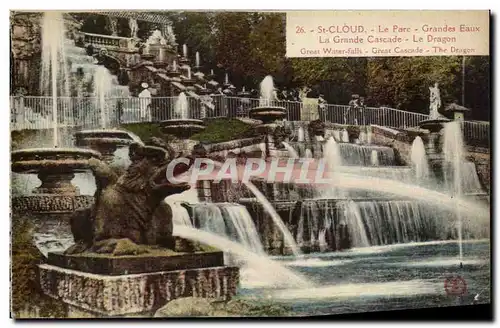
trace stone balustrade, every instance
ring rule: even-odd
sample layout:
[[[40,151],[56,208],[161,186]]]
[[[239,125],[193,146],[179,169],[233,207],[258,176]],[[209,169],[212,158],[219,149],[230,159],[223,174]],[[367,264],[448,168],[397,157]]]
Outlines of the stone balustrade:
[[[84,42],[84,44],[90,44],[96,47],[104,47],[108,49],[111,48],[111,50],[132,51],[137,51],[136,47],[136,43],[135,43],[133,38],[122,37],[116,36],[103,35],[90,33],[82,33]]]

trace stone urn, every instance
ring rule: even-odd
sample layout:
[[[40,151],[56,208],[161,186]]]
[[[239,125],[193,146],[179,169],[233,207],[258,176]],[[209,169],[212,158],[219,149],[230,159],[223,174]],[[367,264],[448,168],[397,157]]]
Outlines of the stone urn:
[[[83,130],[75,133],[75,142],[76,146],[92,149],[101,153],[104,160],[109,163],[113,161],[114,153],[118,148],[126,147],[135,142],[142,143],[142,141],[137,137],[132,135],[128,132],[119,130]]]
[[[41,185],[34,190],[33,193],[44,194],[55,194],[74,195],[78,194],[78,188],[72,185],[71,181],[74,177],[74,173],[84,172],[89,169],[88,162],[89,158],[101,158],[101,155],[95,151],[87,149],[69,148],[40,148],[36,149],[25,149],[11,152],[11,166],[12,172],[26,174],[36,174],[41,181]]]
[[[167,134],[172,135],[181,139],[188,139],[193,135],[205,129],[204,123],[202,120],[194,119],[171,119],[160,122],[160,126],[163,132]]]
[[[271,123],[277,120],[280,120],[286,117],[286,109],[282,107],[276,106],[263,106],[257,107],[251,109],[249,113],[250,118],[260,120],[265,124]]]

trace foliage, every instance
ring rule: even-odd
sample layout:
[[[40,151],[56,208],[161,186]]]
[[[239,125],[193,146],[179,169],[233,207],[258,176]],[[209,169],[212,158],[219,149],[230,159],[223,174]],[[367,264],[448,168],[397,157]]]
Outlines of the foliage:
[[[215,143],[228,141],[236,139],[254,136],[254,129],[248,124],[236,119],[219,118],[206,121],[206,129],[192,136],[190,139],[210,143]],[[161,131],[159,124],[155,123],[135,123],[131,124],[126,124],[122,125],[122,128],[134,133],[144,141],[148,140],[152,137],[156,137],[168,142],[171,137]]]
[[[161,130],[159,124],[155,123],[133,123],[129,124],[124,124],[120,127],[135,134],[144,141],[148,140],[152,137],[157,137],[163,139],[168,138]]]
[[[179,51],[182,51],[182,44],[186,44],[188,48],[188,56],[192,63],[195,63],[195,54],[198,50],[200,54],[200,64],[206,68],[215,66],[215,48],[216,38],[214,22],[214,13],[210,12],[186,12],[182,14],[176,13],[171,13],[169,18],[172,20],[175,27],[175,33],[177,40],[182,40],[182,42],[179,46]]]
[[[206,129],[199,133],[192,136],[191,139],[201,141],[207,143],[215,143],[228,141],[236,139],[244,138],[253,136],[253,132],[256,130],[252,126],[239,120],[235,119],[229,119],[223,118],[209,121],[207,125]]]
[[[64,317],[66,313],[63,305],[47,296],[42,293],[38,279],[38,270],[37,265],[43,263],[44,258],[34,243],[32,234],[33,228],[30,218],[17,215],[12,215],[11,248],[11,256],[12,260],[11,267],[11,284],[12,296],[11,301],[13,313],[15,317],[22,317],[23,311],[29,308],[38,308],[40,317]]]
[[[433,57],[382,57],[360,58],[286,58],[285,14],[276,12],[226,12],[208,13],[183,12],[173,15],[174,28],[179,44],[186,43],[194,52],[199,50],[207,69],[214,68],[219,80],[223,79],[224,73],[228,72],[232,83],[239,88],[243,86],[257,88],[260,81],[268,74],[273,76],[278,87],[296,87],[307,86],[313,88],[315,94],[322,93],[329,103],[347,104],[354,93],[364,96],[366,104],[372,106],[388,106],[410,111],[428,113],[429,109],[429,88],[437,81],[440,85],[443,106],[452,102],[462,104],[462,57],[451,56]],[[489,57],[474,57],[465,58],[465,106],[474,110],[469,115],[468,119],[489,119],[490,101],[489,95],[490,91]]]

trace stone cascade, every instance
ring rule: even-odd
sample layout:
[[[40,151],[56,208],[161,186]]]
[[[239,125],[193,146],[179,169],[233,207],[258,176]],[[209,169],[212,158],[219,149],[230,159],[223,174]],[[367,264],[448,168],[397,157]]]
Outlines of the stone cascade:
[[[453,229],[455,215],[430,207],[425,204],[399,197],[391,193],[384,193],[361,190],[336,190],[304,184],[289,183],[276,181],[269,183],[259,177],[251,180],[273,205],[303,252],[333,251],[347,248],[455,238],[457,233]],[[334,125],[325,127],[324,135],[333,137],[337,142],[341,165],[335,172],[384,179],[436,188],[436,184],[428,181],[419,181],[409,160],[411,143],[416,136],[421,136],[427,143],[429,139],[425,131],[414,133],[376,126],[352,128]],[[227,181],[215,182],[206,180],[198,183],[199,192],[204,189],[205,195],[204,201],[219,203],[228,202],[238,202],[246,206],[254,221],[265,251],[271,254],[287,254],[291,251],[286,247],[281,232],[275,226],[267,213],[244,184]],[[308,122],[292,122],[284,122],[283,128],[286,132],[284,136],[285,143],[294,149],[299,158],[292,158],[296,166],[300,165],[303,158],[322,159],[325,152],[325,141],[317,127],[309,129]],[[469,196],[474,195],[481,198],[484,193],[473,162],[464,162],[462,171],[464,188]],[[465,233],[472,238],[480,238],[486,235],[485,231],[479,231],[470,225]],[[444,182],[437,185],[446,189],[447,181],[451,181],[451,177],[445,178]],[[286,156],[289,151],[280,149],[280,154]],[[214,145],[221,154],[228,154]],[[226,144],[219,147],[226,148]]]

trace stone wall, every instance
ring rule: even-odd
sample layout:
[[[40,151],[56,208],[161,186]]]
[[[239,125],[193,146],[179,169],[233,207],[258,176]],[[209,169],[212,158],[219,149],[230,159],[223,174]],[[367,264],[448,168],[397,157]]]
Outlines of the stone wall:
[[[111,276],[92,274],[44,264],[39,266],[40,285],[42,290],[45,294],[74,307],[73,313],[69,313],[69,317],[105,317],[137,315],[150,315],[171,300],[184,297],[204,297],[228,300],[236,294],[239,278],[239,269],[235,267],[218,267],[188,270],[181,270],[118,276]]]
[[[10,33],[11,40],[10,44],[11,58],[11,94],[16,94],[21,91],[26,94],[35,94],[38,92],[39,82],[40,57],[41,53],[41,36],[40,19],[41,15],[37,13],[27,13],[11,12]]]
[[[392,147],[397,151],[395,155],[399,156],[400,160],[403,165],[411,165],[411,158],[410,160],[412,143],[416,136],[421,136],[425,144],[427,140],[427,134],[415,131],[400,131],[378,126],[372,126],[372,142],[379,145],[384,145]],[[466,160],[472,161],[476,165],[476,169],[481,183],[486,192],[490,192],[491,179],[490,176],[491,172],[490,153],[490,149],[481,147],[466,146]]]
[[[484,189],[490,194],[491,182],[491,165],[490,150],[486,148],[478,147],[467,147],[467,155],[466,159],[473,162],[475,164],[479,179]]]

